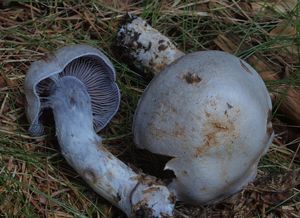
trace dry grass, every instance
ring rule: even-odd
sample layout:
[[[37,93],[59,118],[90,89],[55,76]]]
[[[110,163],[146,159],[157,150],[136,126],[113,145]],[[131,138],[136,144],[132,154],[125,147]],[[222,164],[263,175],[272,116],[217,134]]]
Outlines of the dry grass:
[[[214,49],[224,50],[244,58],[258,70],[266,82],[274,101],[274,125],[276,132],[276,138],[268,153],[262,160],[259,167],[259,175],[257,181],[232,198],[213,206],[205,207],[194,207],[187,205],[177,204],[177,216],[189,217],[300,217],[299,163],[300,135],[299,131],[300,119],[300,80],[299,71],[300,55],[300,4],[296,0],[274,1],[241,1],[235,0],[227,1],[209,0],[197,1],[133,1],[128,0],[78,1],[73,0],[59,1],[37,1],[31,0],[15,1],[5,0],[0,2],[0,190],[0,217],[123,217],[122,213],[113,207],[90,189],[67,164],[61,155],[51,127],[46,130],[47,135],[37,138],[30,137],[27,132],[28,124],[24,115],[24,94],[22,85],[28,67],[33,61],[43,58],[47,53],[68,44],[85,43],[102,49],[112,60],[118,73],[118,83],[122,92],[122,100],[120,110],[107,128],[100,133],[105,139],[105,143],[110,145],[111,151],[125,161],[155,175],[161,175],[162,159],[134,148],[131,132],[132,118],[138,99],[152,76],[137,73],[129,68],[126,64],[117,59],[117,52],[112,45],[121,17],[128,11],[146,18],[156,28],[172,38],[183,51],[188,52],[199,50]]]

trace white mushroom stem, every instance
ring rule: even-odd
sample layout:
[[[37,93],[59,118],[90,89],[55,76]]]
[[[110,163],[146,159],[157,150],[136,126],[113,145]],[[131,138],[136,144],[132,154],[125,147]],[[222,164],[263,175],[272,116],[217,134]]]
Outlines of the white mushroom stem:
[[[180,57],[184,55],[184,53],[178,49],[176,47],[167,37],[163,35],[155,29],[150,26],[147,22],[138,17],[134,16],[128,15],[128,20],[120,29],[118,33],[118,44],[126,50],[126,54],[136,65],[140,65],[147,68],[155,74],[159,73],[162,70],[168,65]]]
[[[54,116],[56,128],[56,133],[63,155],[67,161],[90,186],[95,191],[124,212],[129,216],[137,216],[141,214],[141,217],[167,217],[172,216],[174,207],[174,199],[166,187],[158,183],[155,178],[136,173],[130,168],[106,150],[101,143],[101,139],[95,132],[93,128],[93,119],[90,98],[84,86],[80,81],[70,77],[64,77],[54,85],[54,93],[49,97]]]

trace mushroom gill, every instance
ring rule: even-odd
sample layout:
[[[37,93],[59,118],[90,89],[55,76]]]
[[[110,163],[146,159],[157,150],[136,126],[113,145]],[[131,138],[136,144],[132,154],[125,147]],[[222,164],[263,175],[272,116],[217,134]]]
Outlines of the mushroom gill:
[[[92,109],[93,113],[94,123],[94,128],[97,132],[107,125],[115,113],[115,108],[117,108],[119,104],[119,89],[114,83],[111,77],[106,72],[110,70],[107,66],[102,63],[95,58],[91,56],[89,57],[81,57],[74,60],[69,63],[64,69],[61,73],[56,75],[57,78],[48,78],[41,81],[37,86],[37,92],[42,102],[42,107],[47,107],[48,105],[47,100],[43,101],[43,99],[50,95],[53,85],[57,79],[67,76],[71,76],[81,81],[85,86],[91,98]]]
[[[93,124],[96,131],[97,132],[104,128],[117,111],[120,101],[120,95],[119,90],[115,82],[115,71],[112,64],[104,54],[98,50],[87,45],[72,45],[60,49],[51,57],[44,61],[44,60],[34,62],[30,67],[28,71],[28,75],[25,79],[25,92],[28,106],[26,112],[27,117],[30,122],[30,126],[29,130],[32,135],[41,135],[43,132],[43,127],[39,120],[39,118],[42,113],[42,109],[49,106],[48,98],[51,94],[53,85],[61,78],[68,76],[74,77],[84,84],[91,98],[93,117]]]

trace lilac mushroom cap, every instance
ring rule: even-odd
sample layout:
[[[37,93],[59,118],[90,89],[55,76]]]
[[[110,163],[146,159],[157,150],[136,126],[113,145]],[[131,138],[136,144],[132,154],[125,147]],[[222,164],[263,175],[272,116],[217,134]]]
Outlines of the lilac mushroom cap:
[[[101,52],[99,50],[87,45],[71,45],[59,49],[56,53],[45,60],[34,62],[29,69],[25,79],[25,91],[27,103],[26,112],[27,117],[30,123],[29,132],[33,135],[41,135],[43,132],[43,127],[39,120],[43,108],[49,106],[48,104],[47,97],[51,95],[52,86],[54,85],[56,81],[65,76],[71,76],[81,81],[86,87],[91,99],[93,118],[93,122],[96,133],[97,132],[104,128],[117,111],[120,103],[120,93],[116,82],[116,75],[114,67],[108,58]]]
[[[155,153],[174,157],[166,164],[165,168],[173,171],[176,177],[169,186],[170,190],[175,192],[178,199],[195,204],[205,204],[218,201],[240,190],[255,178],[259,161],[262,155],[266,152],[274,137],[271,120],[272,112],[272,106],[270,97],[264,83],[256,71],[244,61],[228,53],[217,51],[203,51],[185,55],[169,65],[153,79],[144,92],[135,113],[133,128],[134,139],[137,146]]]

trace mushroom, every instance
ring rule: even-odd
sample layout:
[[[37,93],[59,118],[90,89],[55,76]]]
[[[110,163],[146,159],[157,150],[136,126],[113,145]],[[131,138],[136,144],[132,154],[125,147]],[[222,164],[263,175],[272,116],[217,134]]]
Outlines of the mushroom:
[[[52,109],[54,118],[57,138],[63,155],[67,161],[94,190],[129,216],[159,217],[166,216],[172,216],[174,207],[173,196],[166,187],[155,178],[141,173],[137,173],[111,154],[101,143],[101,137],[95,134],[108,123],[118,109],[120,98],[119,90],[115,82],[116,77],[114,67],[105,55],[95,48],[85,45],[74,45],[65,47],[59,50],[51,58],[33,63],[27,73],[25,81],[25,91],[27,102],[27,116],[30,123],[29,131],[34,135],[42,134],[43,128],[39,120],[41,109],[48,107]]]
[[[170,161],[166,164],[165,169],[172,170],[176,176],[168,186],[171,191],[176,193],[176,199],[196,204],[205,204],[217,202],[239,191],[256,177],[257,165],[262,155],[266,152],[274,137],[271,120],[272,110],[272,105],[270,97],[263,81],[255,70],[244,61],[230,54],[219,51],[201,51],[185,55],[172,44],[169,39],[164,36],[140,18],[131,15],[127,23],[123,24],[118,33],[118,43],[135,63],[151,70],[156,75],[147,87],[140,100],[135,113],[133,126],[134,140],[137,146],[155,153],[172,157]]]

